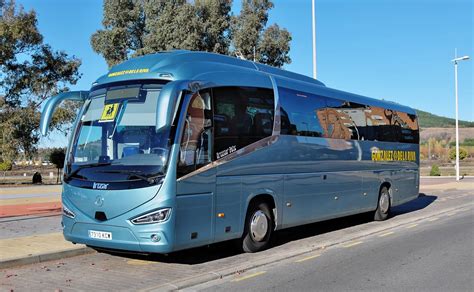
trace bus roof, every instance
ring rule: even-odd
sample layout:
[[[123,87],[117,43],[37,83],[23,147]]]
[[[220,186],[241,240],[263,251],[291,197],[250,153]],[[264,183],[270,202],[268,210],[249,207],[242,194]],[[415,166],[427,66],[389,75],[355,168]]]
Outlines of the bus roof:
[[[233,71],[238,77],[239,71],[246,72],[250,70],[303,81],[321,86],[325,86],[323,83],[310,77],[276,68],[258,63],[229,56],[214,53],[183,50],[175,50],[171,51],[165,51],[153,54],[142,56],[128,60],[112,67],[109,72],[98,79],[94,84],[95,85],[124,80],[143,79],[189,80],[194,80],[204,71]]]
[[[408,107],[393,102],[376,99],[328,88],[320,81],[307,76],[295,73],[258,63],[229,56],[214,53],[182,50],[174,50],[172,51],[165,51],[133,58],[112,67],[108,73],[97,79],[93,86],[100,85],[113,82],[138,79],[159,79],[172,81],[177,80],[200,80],[199,76],[206,72],[231,72],[235,76],[239,76],[239,73],[248,74],[251,72],[256,75],[273,75],[278,81],[278,85],[299,90],[306,90],[315,93],[326,94],[332,97],[344,98],[349,101],[376,106],[380,106],[409,113],[415,114],[414,110]]]

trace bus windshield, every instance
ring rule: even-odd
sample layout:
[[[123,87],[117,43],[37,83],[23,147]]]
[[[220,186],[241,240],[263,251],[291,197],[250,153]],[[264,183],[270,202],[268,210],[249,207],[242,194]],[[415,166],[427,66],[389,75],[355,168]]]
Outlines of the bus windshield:
[[[170,140],[170,127],[155,131],[157,101],[160,90],[160,86],[144,86],[139,84],[110,88],[91,93],[91,100],[87,105],[79,121],[68,160],[66,177],[75,176],[88,180],[103,181],[105,176],[109,181],[130,179],[132,173],[134,179],[141,179],[153,176],[161,175],[165,173],[171,141]],[[107,173],[106,177],[103,173]],[[110,175],[114,173],[118,175]]]

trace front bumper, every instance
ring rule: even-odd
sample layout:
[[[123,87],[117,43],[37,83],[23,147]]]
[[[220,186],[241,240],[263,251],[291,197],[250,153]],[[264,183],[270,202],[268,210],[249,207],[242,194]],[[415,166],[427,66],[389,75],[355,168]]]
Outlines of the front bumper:
[[[64,197],[63,202],[75,215],[74,219],[64,216],[62,217],[63,233],[66,240],[73,242],[106,249],[111,249],[144,253],[168,253],[173,251],[173,238],[174,218],[173,211],[167,221],[160,223],[136,225],[132,224],[129,220],[147,211],[158,208],[160,205],[164,207],[172,207],[168,201],[156,202],[150,201],[137,208],[110,220],[104,221],[99,221],[88,216],[83,213]],[[92,238],[88,235],[90,230],[104,232],[110,232],[112,235],[112,239],[100,239]]]
[[[150,229],[150,230],[141,231],[133,230],[130,228],[122,226],[117,226],[102,224],[76,222],[71,224],[73,225],[69,232],[65,227],[63,234],[66,240],[76,243],[79,243],[95,247],[147,253],[168,253],[172,251],[172,247],[169,243],[167,236],[164,231]],[[112,240],[90,238],[89,235],[89,230],[108,232],[112,234]],[[157,242],[153,241],[152,237],[160,239]],[[70,218],[63,218],[63,222],[68,220]],[[65,223],[63,224],[66,226],[69,224]]]

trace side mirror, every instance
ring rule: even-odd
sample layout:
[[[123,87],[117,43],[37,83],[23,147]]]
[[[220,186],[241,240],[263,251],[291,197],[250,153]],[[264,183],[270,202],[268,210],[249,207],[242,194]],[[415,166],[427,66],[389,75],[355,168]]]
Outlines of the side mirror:
[[[40,131],[43,136],[46,136],[55,108],[63,101],[66,100],[85,101],[90,91],[71,91],[69,92],[64,92],[52,97],[48,99],[42,111],[40,123]]]

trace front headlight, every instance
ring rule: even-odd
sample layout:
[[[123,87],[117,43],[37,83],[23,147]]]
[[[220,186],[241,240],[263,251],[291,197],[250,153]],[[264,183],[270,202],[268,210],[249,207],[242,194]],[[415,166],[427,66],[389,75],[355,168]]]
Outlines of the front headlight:
[[[131,220],[132,223],[137,225],[142,224],[160,223],[166,221],[169,217],[171,212],[171,208],[163,208],[165,209],[160,209],[137,217],[132,219]]]
[[[70,218],[74,219],[75,218],[75,214],[70,210],[63,204],[62,209],[62,214],[67,217]]]

